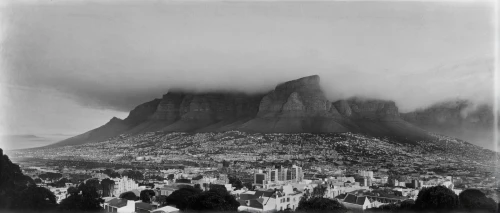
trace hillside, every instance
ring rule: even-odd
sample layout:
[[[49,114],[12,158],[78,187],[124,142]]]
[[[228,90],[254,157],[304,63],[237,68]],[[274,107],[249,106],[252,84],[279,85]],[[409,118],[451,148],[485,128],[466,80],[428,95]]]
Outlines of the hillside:
[[[234,131],[226,132],[194,133],[179,133],[151,132],[133,135],[123,135],[103,141],[74,146],[65,146],[53,148],[44,148],[36,150],[12,151],[13,156],[20,158],[39,158],[48,160],[77,159],[81,161],[104,162],[112,162],[120,164],[131,164],[142,163],[156,166],[170,163],[188,165],[211,165],[215,162],[229,161],[246,162],[252,164],[286,160],[323,165],[346,167],[353,169],[357,168],[388,169],[403,174],[425,173],[432,170],[447,170],[450,175],[478,174],[491,175],[500,156],[496,153],[464,141],[441,135],[433,134],[434,140],[420,140],[410,144],[393,137],[374,137],[363,134],[347,133],[253,133]]]
[[[424,109],[420,109],[409,113],[402,113],[401,116],[404,120],[429,131],[465,140],[481,146],[494,148],[492,144],[493,140],[494,117],[492,107],[487,105],[476,105],[469,101],[463,100],[455,100],[438,103]]]
[[[123,120],[115,118],[103,126],[85,133],[49,146],[52,147],[81,144],[99,141],[122,134],[137,134],[156,131],[169,132],[220,132],[234,130],[258,133],[334,133],[347,132],[364,133],[375,136],[390,136],[399,137],[408,142],[432,138],[427,132],[401,119],[397,106],[393,101],[357,99],[340,100],[332,102],[326,98],[320,84],[320,77],[315,75],[290,81],[277,85],[275,89],[265,94],[248,94],[225,92],[194,93],[182,91],[170,91],[161,98],[140,105],[130,112],[129,116]]]

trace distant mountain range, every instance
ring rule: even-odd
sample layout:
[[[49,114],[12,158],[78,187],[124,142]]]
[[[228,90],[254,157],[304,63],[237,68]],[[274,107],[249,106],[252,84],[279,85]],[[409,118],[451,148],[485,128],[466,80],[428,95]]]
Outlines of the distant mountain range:
[[[493,127],[493,116],[491,107],[481,106],[473,109],[471,102],[461,101],[437,104],[428,108],[408,113],[400,113],[394,101],[354,98],[332,102],[327,99],[319,83],[321,77],[314,75],[290,81],[277,85],[275,89],[265,94],[249,94],[226,92],[218,92],[196,93],[178,90],[171,90],[160,99],[156,99],[142,104],[131,111],[128,117],[123,120],[115,117],[102,126],[84,133],[48,146],[53,147],[76,145],[103,140],[123,134],[129,134],[133,135],[145,132],[159,131],[170,132],[220,132],[234,130],[249,132],[272,133],[329,133],[350,132],[361,133],[374,136],[389,136],[399,138],[403,141],[412,142],[434,138],[427,131],[432,131],[467,140],[468,135],[463,131],[484,132]]]
[[[21,134],[17,135],[0,135],[0,148],[5,150],[20,149],[45,146],[61,140],[69,136],[61,135],[45,135],[41,136],[29,134]]]

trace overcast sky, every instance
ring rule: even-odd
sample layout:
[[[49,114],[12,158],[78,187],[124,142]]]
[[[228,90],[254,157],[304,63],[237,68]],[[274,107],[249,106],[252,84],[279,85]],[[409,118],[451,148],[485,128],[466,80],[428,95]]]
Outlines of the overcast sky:
[[[403,112],[427,106],[438,101],[457,98],[471,99],[477,102],[491,101],[493,68],[493,1],[399,2],[219,2],[194,1],[186,2],[161,1],[109,2],[106,3],[59,1],[29,1],[1,3],[0,15],[1,22],[1,103],[0,134],[78,134],[104,124],[114,116],[124,118],[133,107],[143,102],[159,97],[173,87],[203,90],[221,88],[249,92],[261,92],[271,90],[277,83],[313,74],[320,75],[323,87],[331,100],[356,96],[362,96],[394,100]]]

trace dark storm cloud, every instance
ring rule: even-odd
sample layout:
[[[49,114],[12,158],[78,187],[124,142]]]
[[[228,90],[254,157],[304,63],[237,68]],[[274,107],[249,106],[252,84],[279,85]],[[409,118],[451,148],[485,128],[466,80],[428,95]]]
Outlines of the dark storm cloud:
[[[254,3],[204,3],[200,2],[155,4],[149,3],[129,5],[85,3],[66,4],[12,4],[2,9],[5,26],[1,51],[7,84],[56,89],[85,106],[128,111],[140,103],[159,97],[171,88],[181,88],[195,90],[233,90],[252,93],[270,91],[277,83],[314,74],[320,75],[326,92],[331,99],[362,96],[395,100],[404,110],[425,106],[439,100],[459,97],[464,98],[488,99],[491,95],[492,60],[460,61],[464,59],[491,57],[492,27],[488,23],[492,12],[487,4],[462,6],[431,3],[408,2],[403,4],[380,3]],[[451,62],[452,66],[431,68]]]

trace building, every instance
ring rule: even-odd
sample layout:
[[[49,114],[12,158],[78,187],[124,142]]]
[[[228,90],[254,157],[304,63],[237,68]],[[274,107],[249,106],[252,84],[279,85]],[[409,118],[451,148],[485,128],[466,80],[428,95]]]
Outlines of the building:
[[[156,206],[148,203],[140,202],[136,202],[135,205],[135,213],[149,213],[153,211],[158,207]]]
[[[368,197],[362,196],[357,196],[353,194],[347,194],[341,201],[344,206],[349,209],[351,209],[357,211],[361,211],[372,207],[372,205]]]
[[[237,199],[240,204],[238,211],[252,212],[259,213],[274,212],[289,209],[293,212],[298,206],[298,204],[303,193],[299,191],[294,191],[292,185],[285,185],[281,189],[277,190],[257,191],[248,191],[237,195]]]
[[[359,170],[357,171],[358,175],[359,175],[363,177],[369,177],[367,178],[372,179],[374,178],[373,173],[373,171]]]
[[[126,176],[122,177],[124,178],[116,178],[112,180],[115,181],[114,188],[113,192],[112,192],[114,196],[118,196],[123,193],[125,192],[134,190],[139,188],[139,186],[134,180],[130,179]]]
[[[110,213],[114,212],[119,213],[135,213],[135,201],[132,201],[124,199],[119,198],[115,198],[108,201],[103,204],[103,207],[105,211]]]
[[[268,184],[277,183],[281,184],[294,183],[301,182],[304,178],[304,174],[301,167],[294,165],[291,167],[284,167],[282,166],[278,168],[267,168],[264,170],[260,170],[254,174],[254,184],[261,187],[266,188]]]

